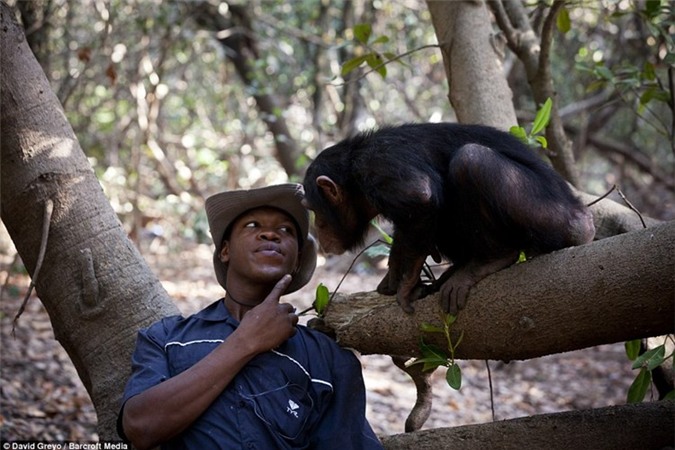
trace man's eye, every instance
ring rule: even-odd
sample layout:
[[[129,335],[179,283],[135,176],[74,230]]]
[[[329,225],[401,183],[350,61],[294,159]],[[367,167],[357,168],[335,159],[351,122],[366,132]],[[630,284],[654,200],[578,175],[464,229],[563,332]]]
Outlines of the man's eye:
[[[257,222],[253,221],[249,222],[244,225],[244,228],[254,228],[258,226]]]

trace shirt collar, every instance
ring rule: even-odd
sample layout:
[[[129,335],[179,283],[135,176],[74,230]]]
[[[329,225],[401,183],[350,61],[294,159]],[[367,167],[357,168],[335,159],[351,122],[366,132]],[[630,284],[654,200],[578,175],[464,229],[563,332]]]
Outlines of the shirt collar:
[[[194,315],[194,317],[202,320],[214,322],[221,321],[229,321],[236,325],[239,324],[230,314],[224,302],[224,297],[215,302],[200,311]]]

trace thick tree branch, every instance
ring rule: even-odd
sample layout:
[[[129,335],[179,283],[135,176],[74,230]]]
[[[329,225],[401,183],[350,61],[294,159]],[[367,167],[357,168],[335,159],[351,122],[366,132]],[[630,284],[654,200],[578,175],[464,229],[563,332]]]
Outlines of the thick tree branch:
[[[675,220],[650,228],[613,237],[588,245],[565,249],[511,267],[486,278],[472,289],[467,306],[459,315],[453,327],[455,339],[463,332],[464,336],[455,356],[460,359],[520,360],[610,343],[674,332],[675,303],[673,299],[675,292]],[[419,356],[420,326],[424,323],[440,324],[439,302],[436,295],[415,302],[416,313],[404,314],[393,298],[371,292],[336,296],[325,314],[325,324],[333,330],[339,343],[367,354]],[[425,341],[445,348],[443,335],[425,334]]]
[[[675,402],[671,400],[654,403],[646,403],[616,406],[596,409],[540,415],[484,424],[463,426],[452,428],[440,428],[383,437],[382,441],[386,450],[405,450],[413,448],[417,450],[482,450],[488,448],[498,448],[502,450],[538,449],[557,450],[580,449],[610,449],[625,448],[642,449],[672,448],[674,441],[673,430],[675,426]]]
[[[556,170],[567,180],[574,185],[578,186],[578,171],[576,167],[572,150],[572,144],[566,136],[558,110],[558,104],[550,68],[550,47],[552,42],[556,14],[563,5],[560,1],[555,2],[547,15],[542,31],[543,35],[540,40],[528,19],[525,7],[521,1],[501,1],[495,0],[488,2],[498,25],[505,34],[509,48],[515,53],[523,64],[530,85],[532,89],[534,102],[538,108],[549,98],[554,101],[549,124],[546,129],[546,137],[548,141],[551,161]]]

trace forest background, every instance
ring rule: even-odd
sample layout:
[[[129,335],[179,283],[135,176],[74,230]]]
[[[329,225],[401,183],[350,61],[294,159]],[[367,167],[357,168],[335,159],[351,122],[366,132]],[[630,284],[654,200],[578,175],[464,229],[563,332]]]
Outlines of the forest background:
[[[209,238],[202,200],[212,192],[300,180],[305,167],[322,148],[357,131],[402,122],[458,121],[448,97],[448,80],[427,3],[413,0],[390,2],[253,0],[244,4],[219,2],[101,1],[42,0],[11,2],[21,13],[27,39],[59,99],[87,157],[128,235],[157,270],[171,266],[170,275],[161,279],[169,289],[183,277],[192,283],[187,292],[174,294],[181,311],[196,311],[195,297],[213,301],[214,292],[195,293],[210,284],[207,264],[191,266],[185,263],[208,256]],[[600,196],[616,185],[642,215],[661,220],[674,220],[672,61],[665,59],[671,53],[673,28],[671,11],[654,13],[653,4],[666,8],[669,3],[624,1],[568,2],[565,7],[570,26],[560,23],[550,55],[558,112],[573,146],[578,189]],[[3,348],[17,348],[30,358],[32,314],[40,314],[36,300],[18,323],[19,344],[6,333],[28,282],[10,240],[2,236],[3,296],[11,297],[11,309],[3,299]],[[3,435],[28,438],[25,418],[50,416],[41,401],[60,392],[58,384],[37,391],[36,398],[17,411],[17,375],[31,372],[29,360],[2,368]],[[494,46],[501,54],[519,123],[528,126],[537,109],[522,63],[504,46],[503,35],[494,24]],[[352,290],[372,290],[382,270],[381,261],[365,259],[352,272]],[[351,261],[337,258],[322,258],[322,282],[333,288]],[[373,71],[366,66],[344,74],[345,63],[373,54],[397,59]],[[533,2],[526,7],[532,22],[547,9],[546,2]],[[360,24],[370,24],[370,37],[364,37]],[[88,408],[86,398],[71,413]],[[68,364],[50,353],[48,360]]]

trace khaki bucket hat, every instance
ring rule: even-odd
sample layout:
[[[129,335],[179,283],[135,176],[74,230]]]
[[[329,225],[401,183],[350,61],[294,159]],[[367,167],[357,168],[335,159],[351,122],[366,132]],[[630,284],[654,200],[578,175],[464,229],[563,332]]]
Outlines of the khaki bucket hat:
[[[293,278],[285,293],[294,292],[306,285],[311,278],[316,267],[317,251],[317,243],[309,233],[309,213],[301,203],[304,196],[304,191],[302,185],[289,183],[246,190],[239,190],[222,192],[209,197],[205,203],[206,212],[212,238],[216,248],[213,255],[214,268],[217,280],[223,288],[227,289],[226,283],[228,264],[222,262],[219,258],[220,249],[226,232],[235,219],[248,210],[265,206],[277,208],[286,212],[293,218],[299,227],[301,240],[301,254],[298,269],[293,274]]]

